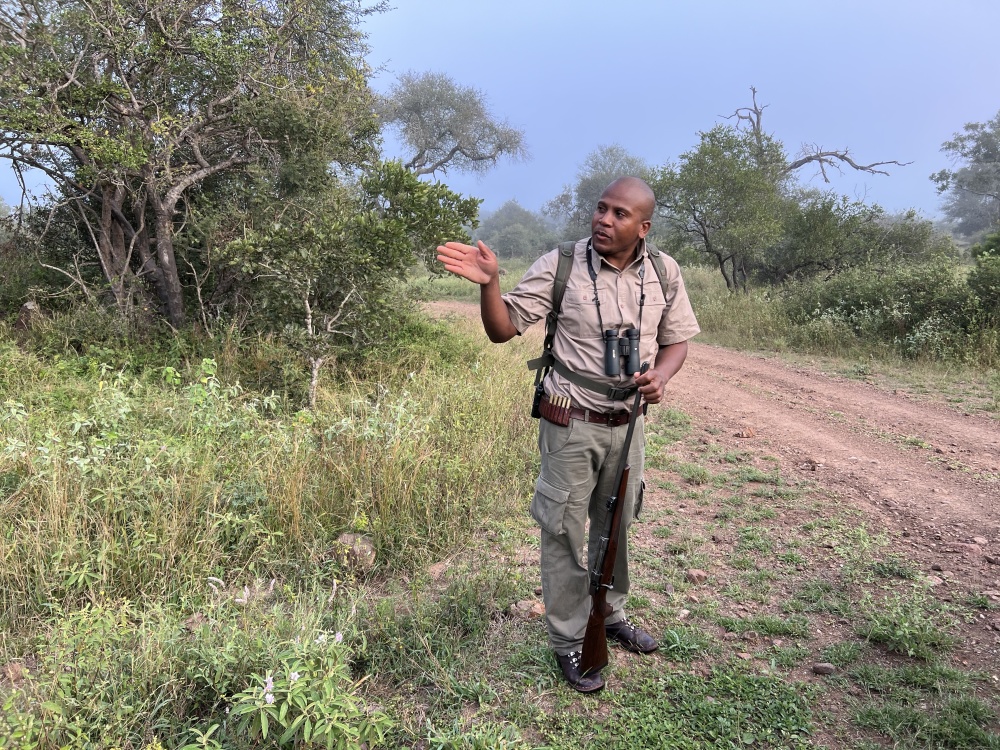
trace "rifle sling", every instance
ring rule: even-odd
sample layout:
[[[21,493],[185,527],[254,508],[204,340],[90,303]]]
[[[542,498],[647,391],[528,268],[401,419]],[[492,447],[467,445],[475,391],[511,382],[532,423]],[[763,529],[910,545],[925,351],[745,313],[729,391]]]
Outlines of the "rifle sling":
[[[620,387],[612,386],[593,380],[571,370],[563,363],[555,357],[550,350],[545,352],[539,357],[528,361],[527,365],[530,370],[539,370],[543,368],[551,368],[564,378],[574,384],[600,394],[613,401],[624,401],[634,394],[638,388],[634,385]]]

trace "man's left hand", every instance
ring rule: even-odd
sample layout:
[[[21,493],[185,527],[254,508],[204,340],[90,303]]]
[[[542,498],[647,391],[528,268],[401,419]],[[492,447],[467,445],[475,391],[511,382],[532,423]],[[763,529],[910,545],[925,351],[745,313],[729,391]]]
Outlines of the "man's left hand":
[[[659,403],[662,399],[667,381],[662,374],[655,369],[650,369],[646,373],[635,376],[635,382],[646,403],[653,404]]]
[[[654,366],[645,373],[636,376],[635,383],[646,402],[650,404],[656,404],[662,401],[666,384],[680,369],[687,355],[688,345],[686,341],[682,341],[660,347],[657,353]]]

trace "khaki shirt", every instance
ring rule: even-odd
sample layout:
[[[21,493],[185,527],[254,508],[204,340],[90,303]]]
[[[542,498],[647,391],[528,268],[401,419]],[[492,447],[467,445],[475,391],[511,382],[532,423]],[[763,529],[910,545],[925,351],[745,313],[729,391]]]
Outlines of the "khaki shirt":
[[[621,337],[627,328],[640,328],[640,361],[652,364],[660,347],[688,340],[700,331],[686,292],[678,264],[665,254],[667,296],[665,300],[657,272],[648,257],[644,240],[636,260],[620,272],[596,252],[592,252],[600,311],[600,321],[587,262],[588,237],[576,243],[571,271],[567,283],[553,343],[553,355],[571,370],[601,383],[623,387],[631,384],[635,376],[625,375],[625,359],[620,359],[620,376],[605,376],[603,328],[616,330]],[[511,322],[520,334],[547,315],[552,305],[552,293],[560,251],[554,250],[540,257],[531,267],[515,288],[503,296]],[[612,401],[598,393],[571,383],[552,370],[544,382],[546,394],[568,396],[575,406],[606,412],[631,408],[631,402]],[[640,297],[644,291],[646,297],[640,315]]]

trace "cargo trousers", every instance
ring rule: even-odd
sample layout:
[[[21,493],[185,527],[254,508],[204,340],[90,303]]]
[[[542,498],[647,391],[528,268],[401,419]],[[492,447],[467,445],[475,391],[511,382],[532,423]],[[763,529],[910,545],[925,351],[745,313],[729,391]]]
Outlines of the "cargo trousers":
[[[608,497],[618,489],[613,485],[628,428],[628,424],[612,427],[573,419],[565,428],[542,419],[539,428],[540,471],[531,505],[531,514],[541,528],[541,576],[549,643],[557,655],[580,651],[591,607],[589,567],[597,552],[598,541],[606,526]],[[628,530],[640,505],[644,454],[644,418],[641,414],[637,419],[629,454],[630,478],[624,502],[613,588],[608,591],[607,602],[613,608],[606,624],[621,621],[630,583],[627,538]]]

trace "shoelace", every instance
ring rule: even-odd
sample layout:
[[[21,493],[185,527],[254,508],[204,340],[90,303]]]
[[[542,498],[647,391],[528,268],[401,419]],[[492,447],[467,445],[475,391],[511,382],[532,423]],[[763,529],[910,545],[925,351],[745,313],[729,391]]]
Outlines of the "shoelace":
[[[636,626],[629,620],[628,616],[625,616],[619,621],[612,624],[611,626],[620,630],[623,629],[627,629],[634,632],[636,630]]]

